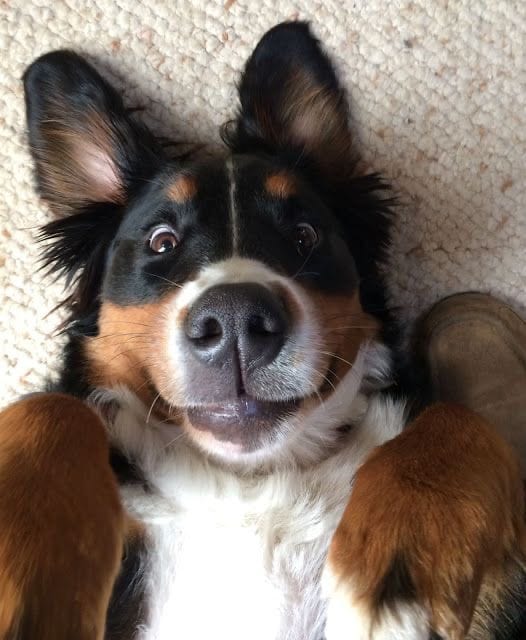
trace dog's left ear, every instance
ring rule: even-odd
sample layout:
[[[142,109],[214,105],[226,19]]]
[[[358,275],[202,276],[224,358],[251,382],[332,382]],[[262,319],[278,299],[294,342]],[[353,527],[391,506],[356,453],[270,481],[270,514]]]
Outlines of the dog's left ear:
[[[239,87],[241,107],[233,129],[226,134],[227,143],[237,152],[249,152],[258,148],[271,153],[282,153],[314,164],[316,169],[332,180],[348,177],[351,160],[351,135],[348,124],[348,104],[331,63],[318,42],[311,33],[308,23],[290,22],[278,25],[265,34],[247,62]]]

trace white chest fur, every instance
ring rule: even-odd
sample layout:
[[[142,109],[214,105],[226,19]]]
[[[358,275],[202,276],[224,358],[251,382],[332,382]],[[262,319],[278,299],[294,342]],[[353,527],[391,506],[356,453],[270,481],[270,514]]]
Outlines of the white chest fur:
[[[127,390],[104,392],[104,399],[111,397],[118,400],[120,408],[108,427],[111,440],[138,464],[151,489],[123,488],[123,499],[129,511],[146,525],[148,532],[148,556],[145,570],[148,618],[138,637],[142,640],[322,640],[325,623],[325,607],[320,580],[331,538],[349,498],[353,479],[358,467],[373,448],[397,435],[404,425],[404,407],[377,395],[366,398],[355,390],[360,383],[360,376],[352,384],[353,392],[341,385],[325,405],[323,414],[317,413],[303,431],[305,440],[296,450],[320,455],[318,462],[311,462],[303,468],[289,464],[275,470],[251,476],[222,468],[212,463],[181,436],[175,441],[168,439],[162,425],[148,419],[148,410]],[[342,441],[333,429],[342,424],[353,424],[352,428]],[[321,455],[328,442],[336,453]]]
[[[305,470],[290,469],[250,478],[218,468],[183,441],[172,448],[169,455],[153,455],[154,429],[139,428],[135,411],[123,410],[114,424],[117,433],[126,425],[126,448],[138,458],[152,488],[151,492],[135,489],[124,489],[123,497],[128,510],[145,523],[149,534],[148,562],[146,572],[149,620],[139,636],[140,640],[207,640],[212,637],[221,640],[322,640],[326,607],[321,592],[320,579],[330,541],[349,497],[353,475],[371,449],[398,434],[403,426],[403,407],[377,398],[372,400],[360,423],[356,424],[337,453]]]
[[[311,474],[275,478],[258,486],[245,487],[237,491],[223,485],[215,496],[204,493],[193,495],[192,503],[172,497],[175,512],[149,524],[151,545],[148,572],[148,596],[151,615],[149,628],[141,636],[142,640],[165,640],[179,638],[210,638],[270,640],[321,640],[324,620],[324,608],[320,592],[320,577],[330,540],[350,492],[352,468],[334,475],[326,492]],[[138,501],[131,499],[130,508],[137,508]]]

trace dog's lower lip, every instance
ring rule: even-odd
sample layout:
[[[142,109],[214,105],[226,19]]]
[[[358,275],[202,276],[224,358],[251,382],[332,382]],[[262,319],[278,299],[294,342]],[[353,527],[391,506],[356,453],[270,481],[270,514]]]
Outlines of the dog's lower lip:
[[[263,430],[270,428],[282,417],[293,412],[297,407],[300,401],[294,400],[279,402],[262,401],[245,395],[236,399],[217,404],[210,404],[186,409],[191,425],[197,429],[211,431],[217,439],[235,442],[243,442],[254,441]]]

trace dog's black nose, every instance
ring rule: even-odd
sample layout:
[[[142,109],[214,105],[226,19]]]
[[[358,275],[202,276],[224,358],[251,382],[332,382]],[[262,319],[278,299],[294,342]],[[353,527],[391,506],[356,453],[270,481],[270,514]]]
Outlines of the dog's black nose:
[[[288,316],[284,305],[277,295],[265,287],[256,283],[218,285],[209,289],[194,303],[187,315],[184,328],[193,353],[201,361],[210,366],[219,367],[228,367],[237,359],[242,373],[274,361],[283,346],[289,327]]]

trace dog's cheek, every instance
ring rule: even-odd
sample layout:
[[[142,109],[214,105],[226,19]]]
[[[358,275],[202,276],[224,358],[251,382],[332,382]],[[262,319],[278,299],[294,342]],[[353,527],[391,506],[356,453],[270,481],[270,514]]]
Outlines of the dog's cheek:
[[[160,301],[143,305],[130,305],[122,306],[106,301],[102,303],[99,318],[99,335],[86,339],[85,350],[90,382],[95,387],[112,388],[118,386],[125,386],[133,392],[146,404],[151,404],[159,392],[164,396],[165,389],[171,391],[170,398],[174,398],[173,390],[179,388],[178,373],[180,369],[173,360],[169,344],[169,322],[173,320],[172,308],[175,294],[171,293]]]
[[[351,367],[357,355],[360,348],[365,341],[374,339],[377,335],[379,330],[379,322],[367,313],[363,311],[357,291],[348,295],[338,295],[304,288],[304,295],[308,296],[315,311],[317,324],[323,328],[323,345],[319,350],[324,352],[331,363],[329,374],[336,382],[344,376]]]

